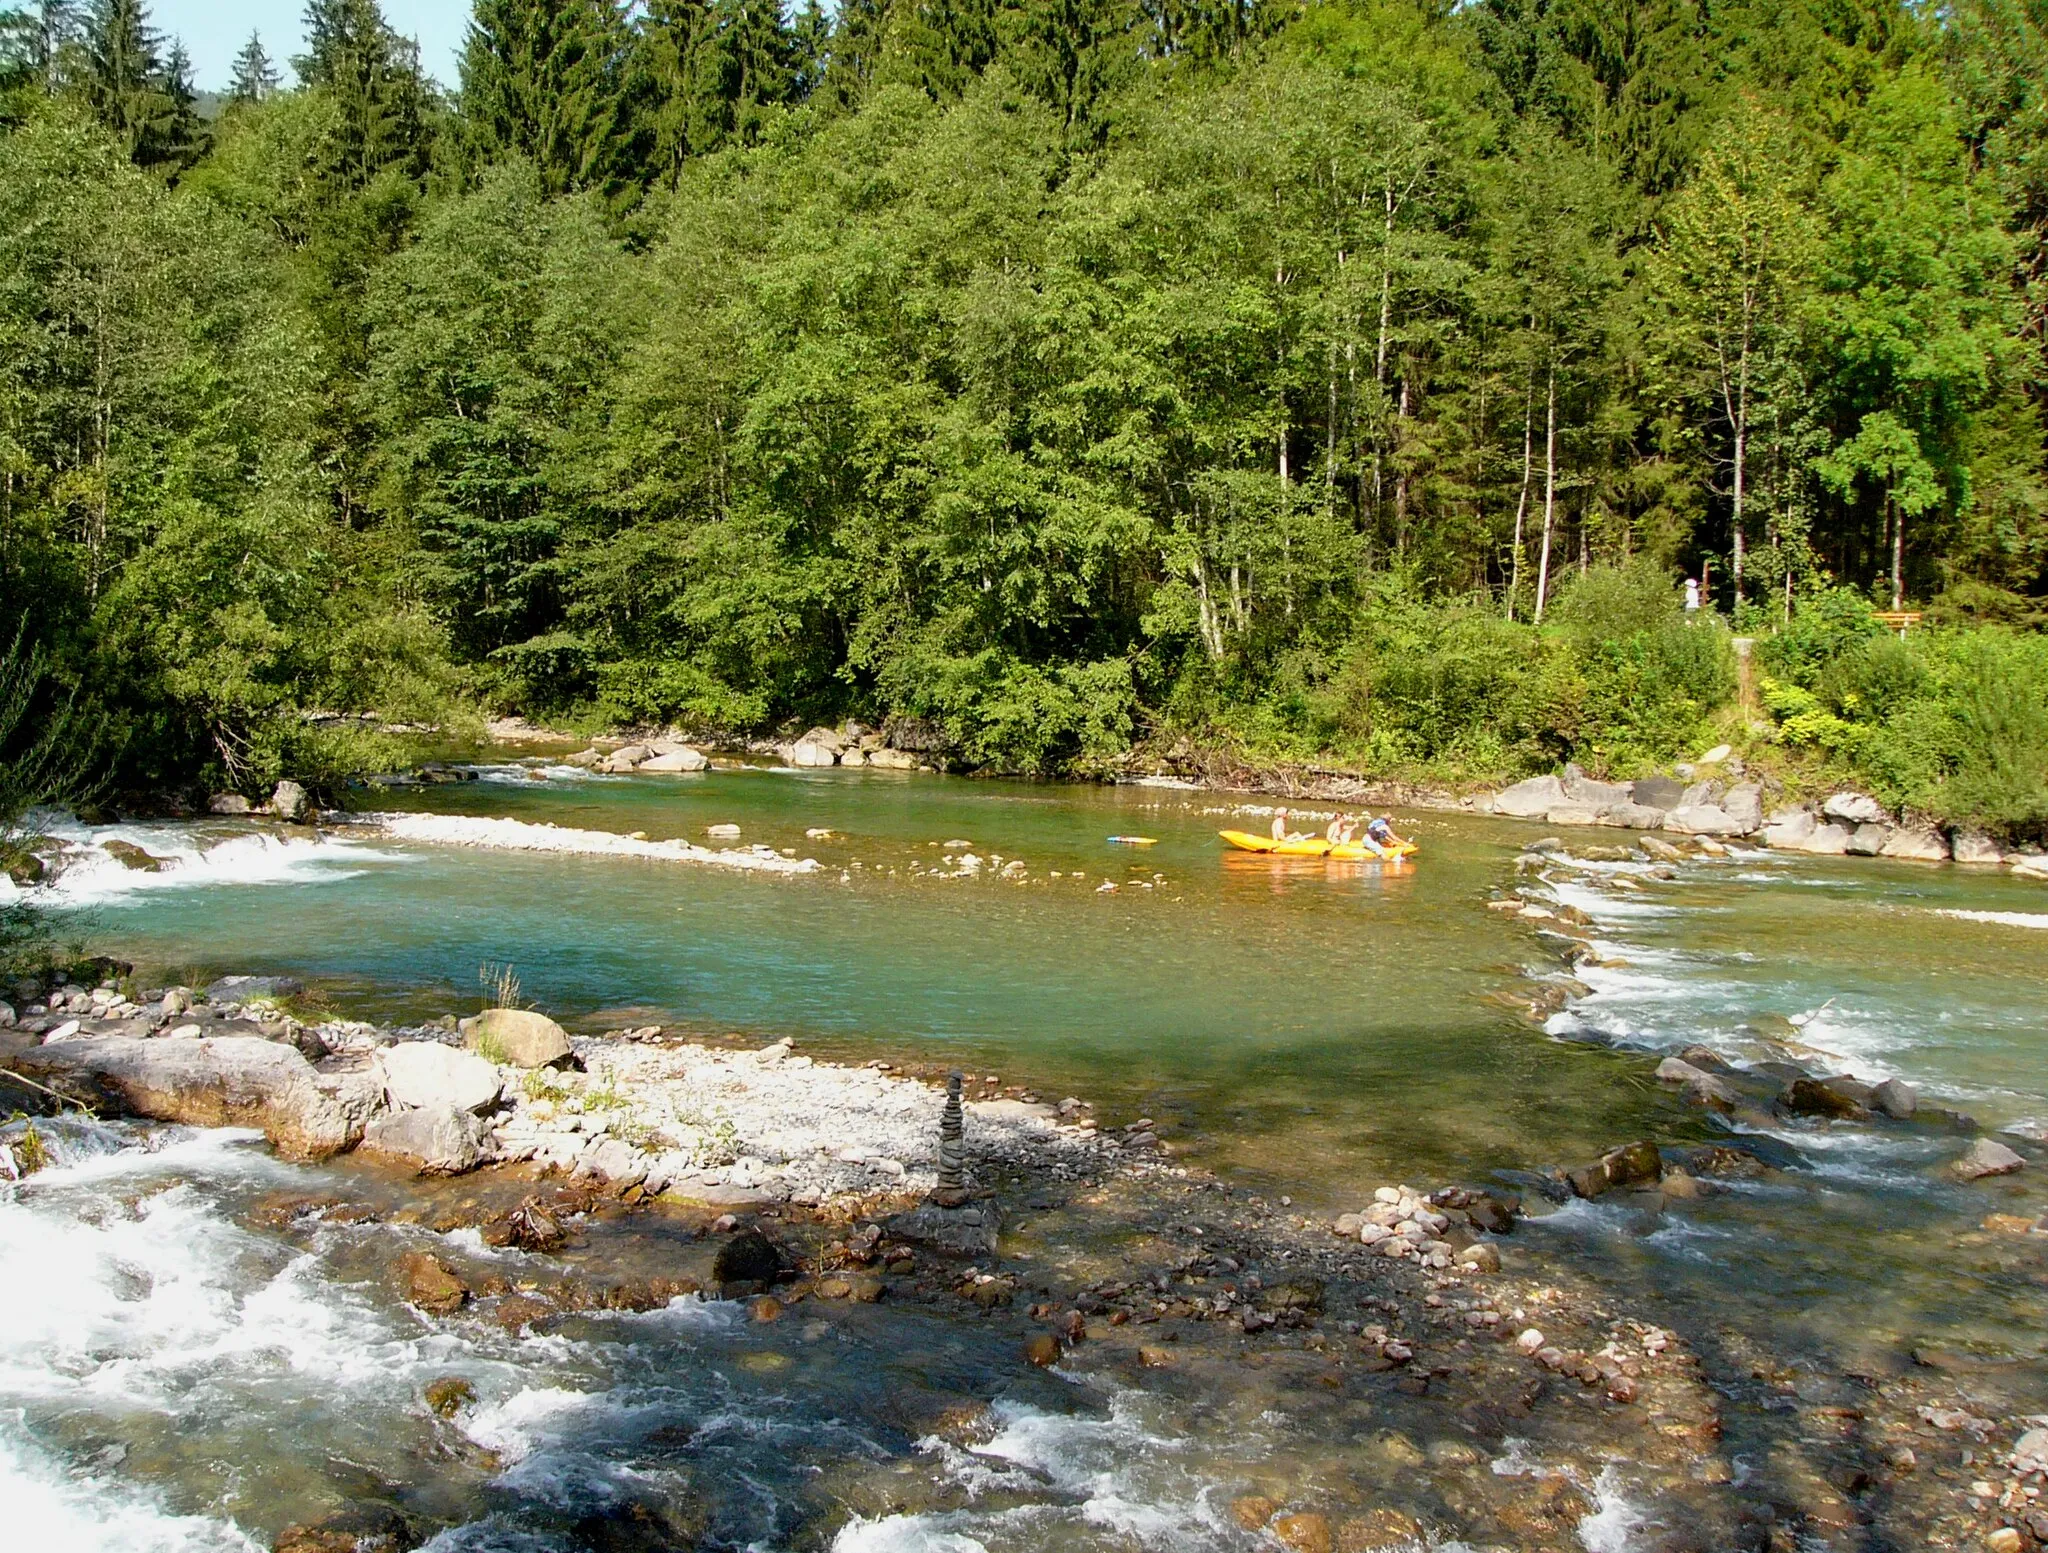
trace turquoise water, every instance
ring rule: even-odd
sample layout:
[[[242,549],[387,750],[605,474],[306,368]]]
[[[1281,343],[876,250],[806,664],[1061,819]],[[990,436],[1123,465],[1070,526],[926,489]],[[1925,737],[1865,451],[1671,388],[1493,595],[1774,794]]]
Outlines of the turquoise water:
[[[1532,1145],[1561,1155],[1599,1147],[1654,1106],[1612,1058],[1548,1041],[1484,997],[1516,982],[1524,943],[1482,907],[1512,851],[1500,827],[1420,816],[1407,823],[1429,856],[1405,867],[1279,861],[1226,853],[1215,830],[1241,821],[1207,798],[1155,790],[1040,787],[850,773],[748,773],[694,778],[481,783],[418,795],[412,807],[668,839],[735,822],[745,843],[792,849],[825,865],[814,875],[775,877],[644,859],[366,843],[325,849],[276,882],[102,894],[93,907],[100,936],[125,955],[188,974],[255,966],[347,980],[369,1006],[469,1010],[483,962],[512,962],[530,1000],[565,1017],[631,1007],[704,1031],[795,1035],[825,1052],[942,1052],[979,1069],[1089,1096],[1118,1116],[1153,1114],[1212,1162],[1270,1166],[1269,1145],[1292,1167],[1304,1147],[1327,1153],[1324,1169],[1528,1164]],[[946,863],[966,840],[985,866],[965,878]],[[1151,848],[1113,847],[1105,838],[1132,832],[1157,837]]]

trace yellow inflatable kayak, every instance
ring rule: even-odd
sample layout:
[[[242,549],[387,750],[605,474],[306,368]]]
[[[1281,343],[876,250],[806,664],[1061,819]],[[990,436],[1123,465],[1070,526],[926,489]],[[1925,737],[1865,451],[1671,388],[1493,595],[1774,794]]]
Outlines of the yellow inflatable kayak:
[[[1277,841],[1272,838],[1234,830],[1224,830],[1218,833],[1230,846],[1241,850],[1278,856],[1305,857],[1320,857],[1343,861],[1372,860],[1397,860],[1418,851],[1415,843],[1405,841],[1384,849],[1367,839],[1335,846],[1324,838],[1312,837],[1295,840]]]

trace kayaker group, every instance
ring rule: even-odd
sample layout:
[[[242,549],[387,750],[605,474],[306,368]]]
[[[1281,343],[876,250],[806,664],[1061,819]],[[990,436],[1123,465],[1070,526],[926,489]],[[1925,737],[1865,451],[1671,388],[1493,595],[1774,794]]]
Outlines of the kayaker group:
[[[1325,831],[1325,838],[1333,847],[1354,844],[1362,836],[1383,851],[1406,844],[1405,839],[1393,831],[1390,818],[1382,816],[1369,818],[1362,823],[1357,815],[1339,814],[1331,820]],[[1288,812],[1284,808],[1276,810],[1271,829],[1272,839],[1277,842],[1300,842],[1310,839],[1307,833],[1290,831],[1288,824]]]

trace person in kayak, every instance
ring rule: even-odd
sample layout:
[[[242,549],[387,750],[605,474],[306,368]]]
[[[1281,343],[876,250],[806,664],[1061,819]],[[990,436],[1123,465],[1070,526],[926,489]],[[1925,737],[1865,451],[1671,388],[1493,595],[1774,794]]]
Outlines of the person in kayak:
[[[1406,840],[1393,831],[1389,817],[1375,817],[1365,826],[1365,836],[1382,850],[1389,850],[1397,846],[1406,845]]]
[[[1271,827],[1271,838],[1277,842],[1283,842],[1289,839],[1287,823],[1287,811],[1283,808],[1275,811]]]
[[[1333,817],[1326,829],[1325,835],[1327,840],[1333,847],[1345,844],[1350,838],[1353,821],[1351,816],[1340,814]]]

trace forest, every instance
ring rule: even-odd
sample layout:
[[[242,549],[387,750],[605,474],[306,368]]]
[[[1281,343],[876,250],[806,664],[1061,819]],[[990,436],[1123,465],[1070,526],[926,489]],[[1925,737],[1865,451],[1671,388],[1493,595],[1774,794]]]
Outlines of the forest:
[[[747,738],[844,718],[916,720],[958,769],[1083,775],[1179,750],[1460,780],[1518,775],[1569,760],[1627,775],[1736,725],[1733,637],[1756,639],[1763,706],[1740,736],[1785,765],[2018,835],[2048,826],[2048,359],[2048,0],[1308,0],[808,0],[478,0],[457,82],[435,82],[375,0],[310,0],[305,54],[286,65],[252,37],[223,92],[203,94],[141,0],[44,0],[0,16],[0,601],[17,680],[137,798],[300,779],[330,795],[390,751],[336,713],[455,730],[490,714]],[[1703,580],[1706,609],[1684,615],[1680,577]],[[1917,612],[1902,640],[1876,612]]]

